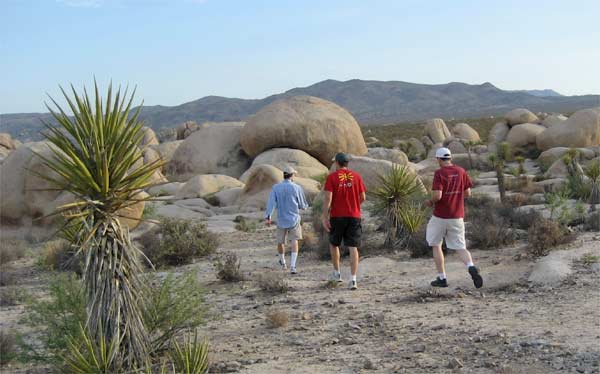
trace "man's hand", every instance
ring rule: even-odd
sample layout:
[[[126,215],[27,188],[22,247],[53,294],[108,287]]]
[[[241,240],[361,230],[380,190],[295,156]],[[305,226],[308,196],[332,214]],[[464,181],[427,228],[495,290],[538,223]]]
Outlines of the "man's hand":
[[[322,217],[322,224],[326,232],[330,232],[331,228],[331,226],[329,218],[325,217]]]
[[[433,205],[433,201],[429,199],[424,201],[423,200],[423,205],[427,207],[432,207]]]
[[[270,218],[266,218],[265,221],[266,226],[271,226],[271,222],[272,223]]]

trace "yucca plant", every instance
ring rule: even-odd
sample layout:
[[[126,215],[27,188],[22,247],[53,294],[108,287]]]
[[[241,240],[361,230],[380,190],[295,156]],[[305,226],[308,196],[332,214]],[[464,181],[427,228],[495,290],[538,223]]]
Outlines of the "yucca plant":
[[[71,192],[76,198],[76,202],[60,207],[68,225],[77,223],[82,228],[76,244],[86,260],[83,277],[86,294],[87,323],[85,329],[96,344],[116,341],[115,353],[126,368],[144,367],[148,359],[149,339],[144,326],[140,309],[143,285],[139,278],[141,270],[139,259],[140,252],[131,242],[128,229],[122,225],[123,211],[146,200],[140,196],[140,192],[151,185],[151,176],[163,163],[158,161],[143,165],[142,152],[139,147],[143,138],[142,123],[137,120],[141,105],[134,113],[130,113],[135,91],[129,95],[119,88],[113,97],[112,85],[108,87],[106,101],[101,96],[95,82],[95,98],[91,100],[86,90],[81,95],[71,86],[72,96],[61,90],[73,116],[71,117],[51,98],[55,108],[48,107],[58,126],[45,123],[48,132],[45,136],[52,146],[53,157],[45,158],[41,156],[48,168],[58,176],[42,175],[60,189]]]
[[[379,186],[370,193],[374,202],[374,209],[376,213],[384,217],[386,234],[385,245],[389,245],[393,247],[397,245],[397,240],[402,229],[402,211],[416,196],[421,190],[421,185],[415,173],[405,166],[394,165],[387,174],[378,176]]]
[[[500,195],[501,202],[504,202],[506,198],[506,190],[504,180],[504,159],[497,154],[489,154],[489,161],[493,167],[496,173],[498,187]]]
[[[592,188],[590,199],[590,204],[592,204],[592,210],[595,210],[595,205],[600,203],[600,161],[594,160],[588,164],[584,170],[585,175],[589,178]]]
[[[525,174],[525,167],[524,169],[525,158],[522,156],[519,156],[515,157],[515,160],[518,164],[518,176]]]
[[[192,339],[191,336],[184,337],[184,341],[182,346],[175,340],[170,354],[176,373],[185,374],[203,374],[208,372],[208,343],[205,341],[199,341],[197,332]]]
[[[465,147],[467,151],[470,169],[473,169],[474,167],[472,156],[472,151],[474,147],[482,144],[482,142],[477,140],[468,140],[463,142],[463,144]]]

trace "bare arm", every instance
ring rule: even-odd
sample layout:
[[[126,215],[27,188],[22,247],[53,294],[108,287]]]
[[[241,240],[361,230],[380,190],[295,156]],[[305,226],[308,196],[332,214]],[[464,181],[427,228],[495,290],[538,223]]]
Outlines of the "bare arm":
[[[442,191],[440,190],[432,190],[431,195],[431,199],[427,200],[425,200],[423,204],[426,206],[433,207],[435,204],[436,203],[441,200],[442,196]]]
[[[360,201],[361,205],[365,200],[366,202],[366,192],[362,192],[360,196]]]
[[[327,232],[329,232],[331,227],[329,219],[329,213],[332,200],[332,192],[328,191],[323,191],[323,197],[322,218],[322,222],[323,226]]]
[[[465,196],[467,197],[471,197],[472,195],[472,193],[471,188],[469,188],[465,190]]]

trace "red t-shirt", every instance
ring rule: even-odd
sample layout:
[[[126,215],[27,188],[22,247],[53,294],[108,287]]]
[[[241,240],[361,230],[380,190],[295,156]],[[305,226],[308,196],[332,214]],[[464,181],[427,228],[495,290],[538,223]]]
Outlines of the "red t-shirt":
[[[340,169],[329,174],[325,183],[324,190],[332,193],[332,199],[330,213],[330,217],[342,217],[361,218],[361,195],[366,189],[361,176],[357,173],[348,169]]]
[[[435,172],[433,182],[432,190],[442,190],[442,198],[435,205],[433,215],[439,218],[448,219],[464,218],[464,191],[472,187],[472,183],[468,175],[464,169],[458,166],[453,165],[449,166],[445,166]]]

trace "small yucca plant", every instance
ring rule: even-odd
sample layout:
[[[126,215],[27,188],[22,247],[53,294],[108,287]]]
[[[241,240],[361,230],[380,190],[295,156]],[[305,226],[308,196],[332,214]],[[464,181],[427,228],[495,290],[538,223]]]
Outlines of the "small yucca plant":
[[[463,144],[465,147],[467,151],[470,169],[474,169],[474,165],[472,157],[472,151],[474,147],[482,144],[482,142],[477,140],[468,140],[463,142]]]
[[[199,341],[197,332],[192,339],[191,336],[184,337],[184,341],[182,346],[175,340],[173,344],[173,348],[170,353],[173,364],[175,368],[175,372],[181,374],[203,374],[208,372],[209,361],[208,360],[208,345],[207,341]]]
[[[395,246],[397,243],[397,239],[402,227],[402,211],[421,191],[421,185],[415,173],[405,166],[394,165],[387,174],[378,176],[379,182],[379,186],[370,193],[373,199],[375,212],[383,216],[385,221],[386,235],[385,245]]]
[[[595,210],[595,205],[600,203],[600,161],[594,160],[585,167],[584,171],[585,175],[589,178],[592,188],[590,199],[590,204],[592,204],[592,210]]]
[[[504,180],[504,159],[499,156],[492,153],[488,158],[490,163],[493,167],[496,173],[498,187],[501,201],[504,202],[506,198],[506,190]]]
[[[60,88],[73,115],[71,118],[51,97],[56,109],[46,105],[58,123],[56,127],[45,123],[49,131],[45,136],[52,145],[53,157],[45,158],[41,156],[48,168],[57,175],[42,175],[59,189],[71,192],[76,198],[76,202],[60,207],[71,231],[66,234],[72,238],[85,259],[83,279],[86,292],[87,323],[85,329],[91,340],[98,345],[106,341],[116,344],[114,353],[126,368],[142,367],[147,364],[149,349],[149,339],[143,323],[140,309],[143,285],[139,278],[140,268],[139,251],[131,242],[128,229],[122,226],[120,219],[124,210],[144,201],[139,192],[151,185],[152,173],[163,165],[158,161],[144,165],[140,145],[143,138],[142,123],[137,120],[141,105],[134,114],[130,113],[134,92],[129,96],[118,89],[113,97],[112,86],[108,88],[106,99],[101,98],[96,82],[93,102],[84,88],[83,96],[72,87],[72,96]]]

